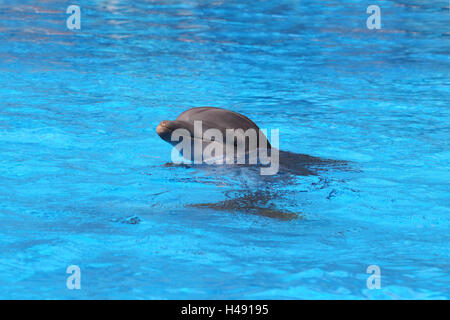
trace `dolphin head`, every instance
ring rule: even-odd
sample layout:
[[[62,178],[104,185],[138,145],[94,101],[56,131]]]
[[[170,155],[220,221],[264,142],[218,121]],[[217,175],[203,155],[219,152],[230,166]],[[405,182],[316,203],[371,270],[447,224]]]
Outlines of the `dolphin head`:
[[[211,107],[201,107],[190,109],[182,113],[174,121],[164,120],[156,128],[158,135],[165,141],[173,145],[183,158],[192,161],[196,164],[205,162],[209,164],[216,163],[236,163],[240,164],[275,163],[274,172],[278,172],[278,150],[272,148],[262,130],[253,122],[243,115],[229,110]],[[260,172],[264,175],[273,173]],[[268,150],[271,156],[268,157]]]
[[[159,124],[156,129],[157,134],[165,141],[171,144],[174,144],[178,141],[172,141],[171,139],[172,135],[176,130],[181,129],[187,130],[187,132],[185,131],[180,131],[183,133],[192,137],[194,136],[193,125],[194,124],[189,123],[189,122],[177,120],[172,121],[166,120],[162,120]]]
[[[261,145],[260,137],[269,149],[271,146],[264,134],[260,134],[260,129],[256,124],[246,117],[238,113],[224,109],[212,107],[199,107],[197,108],[192,108],[182,113],[173,121],[165,120],[160,122],[156,129],[157,134],[165,141],[171,144],[175,144],[171,139],[173,133],[178,129],[184,129],[184,131],[180,130],[178,136],[183,136],[187,135],[192,138],[196,137],[201,139],[205,142],[210,142],[211,140],[206,133],[210,129],[214,129],[220,131],[223,137],[224,144],[229,143],[236,145],[239,139],[246,137],[237,137],[231,141],[226,141],[227,130],[241,130],[245,132],[250,129],[256,132],[258,141],[257,146]],[[201,132],[194,132],[195,122],[201,122]]]

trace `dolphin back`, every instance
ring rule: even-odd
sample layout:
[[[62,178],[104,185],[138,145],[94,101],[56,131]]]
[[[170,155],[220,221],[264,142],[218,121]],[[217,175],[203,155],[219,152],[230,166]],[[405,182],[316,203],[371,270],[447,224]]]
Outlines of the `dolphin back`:
[[[258,145],[260,146],[263,141],[259,141],[260,128],[255,123],[245,116],[234,111],[213,107],[198,107],[196,108],[192,108],[182,113],[177,117],[176,121],[182,121],[193,124],[196,121],[202,121],[203,130],[214,128],[220,130],[225,138],[226,134],[226,129],[241,129],[246,132],[249,129],[254,129],[258,135]],[[261,132],[261,136],[264,138],[268,148],[271,147],[265,135]]]

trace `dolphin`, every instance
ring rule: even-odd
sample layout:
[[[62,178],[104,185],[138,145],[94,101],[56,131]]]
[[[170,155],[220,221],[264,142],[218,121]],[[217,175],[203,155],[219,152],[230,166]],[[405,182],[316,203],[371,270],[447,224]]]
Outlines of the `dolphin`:
[[[165,141],[175,146],[179,145],[180,138],[189,138],[191,141],[191,150],[190,157],[183,155],[187,160],[192,161],[196,159],[200,159],[204,153],[206,148],[213,142],[223,150],[221,154],[227,157],[226,152],[227,148],[233,150],[233,157],[235,162],[239,146],[244,145],[244,163],[249,164],[250,157],[256,154],[257,160],[254,164],[258,165],[265,164],[270,164],[272,168],[276,162],[275,173],[279,173],[278,168],[281,173],[287,173],[300,176],[317,175],[313,169],[324,165],[341,166],[347,163],[344,161],[323,159],[303,154],[299,154],[288,151],[283,151],[273,147],[262,130],[251,120],[247,117],[239,113],[226,109],[214,107],[196,107],[187,110],[182,113],[174,120],[164,120],[160,122],[156,129],[157,134]],[[256,137],[256,144],[247,143],[250,137],[244,133],[254,130]],[[227,130],[234,130],[235,134],[232,140],[224,139],[227,135]],[[200,132],[196,132],[196,123],[201,122]],[[263,154],[266,158],[261,162],[261,150],[268,152]],[[215,130],[213,135],[208,135],[209,129]],[[216,137],[222,135],[222,141],[216,140]],[[270,170],[270,175],[275,171]],[[177,133],[175,140],[174,133]],[[223,163],[229,163],[224,160]]]

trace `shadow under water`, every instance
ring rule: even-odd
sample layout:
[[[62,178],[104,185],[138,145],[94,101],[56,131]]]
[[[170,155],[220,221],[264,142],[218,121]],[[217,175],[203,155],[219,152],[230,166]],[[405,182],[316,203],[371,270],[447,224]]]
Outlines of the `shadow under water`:
[[[278,219],[279,220],[287,221],[302,218],[302,214],[285,210],[281,210],[277,208],[273,201],[280,198],[280,194],[274,190],[268,190],[264,191],[260,190],[256,191],[244,190],[244,194],[242,196],[242,191],[237,191],[234,193],[240,193],[240,196],[235,196],[230,199],[213,203],[201,203],[188,205],[191,207],[213,209],[219,211],[238,213],[243,212],[249,214]]]
[[[349,162],[340,160],[325,159],[302,154],[280,151],[280,161],[279,172],[274,175],[260,175],[260,165],[211,165],[179,164],[168,163],[164,166],[170,166],[200,169],[205,171],[207,175],[214,179],[231,181],[230,185],[239,187],[227,191],[225,195],[228,199],[217,202],[189,204],[185,206],[204,209],[213,209],[219,211],[235,213],[243,213],[272,218],[284,221],[288,221],[296,219],[305,219],[303,213],[299,211],[293,211],[278,207],[276,202],[287,204],[294,208],[298,206],[295,202],[295,190],[294,186],[300,184],[299,177],[318,176],[331,170],[348,171],[356,171],[349,166]]]

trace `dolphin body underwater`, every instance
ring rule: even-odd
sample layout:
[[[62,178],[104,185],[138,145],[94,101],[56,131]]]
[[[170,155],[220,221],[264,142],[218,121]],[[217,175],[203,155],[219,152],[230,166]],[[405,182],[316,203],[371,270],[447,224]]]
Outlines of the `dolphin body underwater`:
[[[231,163],[237,163],[236,157],[239,153],[237,149],[240,141],[245,148],[244,153],[245,159],[241,159],[244,164],[249,165],[249,160],[250,156],[254,156],[258,160],[252,165],[262,166],[261,163],[265,164],[269,175],[278,174],[289,174],[297,176],[317,175],[316,170],[323,166],[330,167],[340,167],[346,164],[346,161],[323,159],[303,154],[297,154],[292,152],[279,150],[271,146],[265,135],[255,123],[245,116],[236,112],[221,108],[211,107],[197,107],[186,110],[182,113],[173,121],[165,120],[160,122],[156,129],[157,134],[165,141],[175,146],[179,143],[179,137],[188,138],[191,140],[190,152],[188,157],[182,154],[187,160],[192,161],[197,157],[201,160],[206,148],[213,143],[222,148],[221,154],[226,155],[227,148],[234,149],[233,153],[234,159],[231,159]],[[243,133],[250,129],[254,130],[257,144],[246,143],[248,138]],[[223,141],[215,140],[216,136],[207,135],[209,129],[216,129],[221,136]],[[233,129],[238,133],[231,141],[223,138],[227,136],[227,130]],[[195,125],[197,121],[201,121],[201,132],[196,131]],[[261,161],[261,149],[268,150],[263,161]],[[180,134],[173,140],[173,135],[177,130]],[[226,165],[229,162],[225,159],[221,162]],[[267,163],[272,170],[268,170]],[[260,171],[264,175],[264,168]]]

